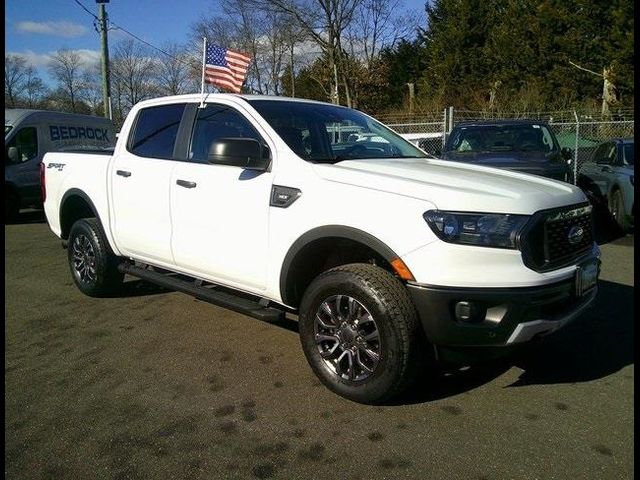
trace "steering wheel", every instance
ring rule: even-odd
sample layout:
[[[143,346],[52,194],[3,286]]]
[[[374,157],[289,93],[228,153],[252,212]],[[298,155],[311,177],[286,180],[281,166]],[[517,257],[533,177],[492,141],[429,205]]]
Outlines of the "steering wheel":
[[[356,157],[363,155],[368,153],[368,148],[363,145],[354,145],[344,152],[346,155]]]

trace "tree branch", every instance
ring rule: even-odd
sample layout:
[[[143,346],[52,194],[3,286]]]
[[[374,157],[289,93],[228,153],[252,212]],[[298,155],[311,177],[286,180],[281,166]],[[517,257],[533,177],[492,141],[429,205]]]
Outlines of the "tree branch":
[[[569,63],[573,66],[581,70],[583,70],[592,74],[599,76],[599,77],[603,77],[603,75],[599,73],[595,72],[580,66],[576,64],[569,60]]]

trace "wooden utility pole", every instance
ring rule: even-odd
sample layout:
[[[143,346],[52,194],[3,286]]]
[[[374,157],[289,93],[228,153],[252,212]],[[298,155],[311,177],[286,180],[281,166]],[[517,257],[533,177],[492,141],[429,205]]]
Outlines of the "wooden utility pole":
[[[294,45],[293,41],[291,41],[290,48],[290,70],[291,92],[291,97],[295,97],[295,83],[294,62]]]
[[[602,78],[603,76],[603,98],[602,113],[603,117],[609,117],[610,113],[609,107],[617,102],[616,88],[610,80],[611,76],[611,72],[609,68],[604,68]]]
[[[414,107],[414,83],[407,83],[409,91],[409,113],[413,113]]]
[[[572,66],[597,76],[603,78],[602,109],[602,116],[606,118],[610,116],[610,106],[617,102],[616,88],[611,81],[611,70],[605,67],[602,74],[589,70],[570,61],[569,62]]]
[[[498,89],[501,85],[502,82],[500,80],[496,80],[492,85],[489,92],[489,110],[493,110],[495,106],[495,101]]]
[[[107,26],[108,18],[106,12],[105,5],[110,0],[96,0],[98,7],[98,16],[99,28],[101,36],[101,48],[102,54],[101,58],[102,78],[103,101],[104,117],[112,119],[110,91],[109,55],[108,50]]]

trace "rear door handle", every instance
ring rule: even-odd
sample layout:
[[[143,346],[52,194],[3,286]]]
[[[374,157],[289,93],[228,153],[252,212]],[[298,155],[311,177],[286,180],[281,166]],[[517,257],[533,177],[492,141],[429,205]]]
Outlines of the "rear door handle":
[[[184,180],[180,180],[180,179],[176,181],[177,186],[178,185],[187,188],[195,188],[197,184],[195,182]]]
[[[123,177],[129,177],[131,176],[131,172],[122,170],[118,170],[117,169],[116,174]]]

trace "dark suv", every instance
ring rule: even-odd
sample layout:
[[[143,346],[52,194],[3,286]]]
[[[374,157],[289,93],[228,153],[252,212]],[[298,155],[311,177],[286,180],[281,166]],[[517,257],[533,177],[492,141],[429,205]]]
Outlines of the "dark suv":
[[[538,121],[520,120],[497,120],[493,121],[458,123],[447,138],[444,150],[439,157],[444,159],[518,171],[524,173],[534,174],[558,180],[571,182],[573,176],[570,166],[572,151],[566,148],[561,149],[555,136],[546,123]]]

